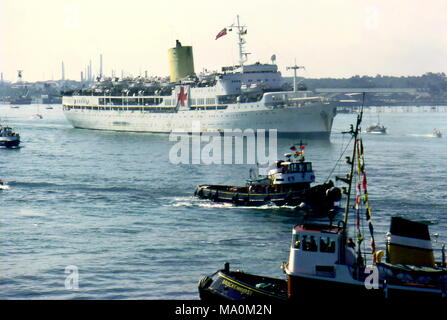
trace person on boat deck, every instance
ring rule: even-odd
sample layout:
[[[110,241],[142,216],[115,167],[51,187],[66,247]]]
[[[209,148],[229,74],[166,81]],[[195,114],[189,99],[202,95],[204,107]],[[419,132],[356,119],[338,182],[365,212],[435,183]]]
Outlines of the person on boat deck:
[[[348,241],[347,246],[355,249],[355,244],[352,238],[349,238]]]
[[[309,251],[317,251],[317,244],[315,240],[314,236],[311,236],[310,239],[309,247]]]
[[[352,239],[353,238],[349,238],[347,244],[345,251],[345,264],[353,266],[355,263],[356,265],[357,259],[355,249],[355,244]]]

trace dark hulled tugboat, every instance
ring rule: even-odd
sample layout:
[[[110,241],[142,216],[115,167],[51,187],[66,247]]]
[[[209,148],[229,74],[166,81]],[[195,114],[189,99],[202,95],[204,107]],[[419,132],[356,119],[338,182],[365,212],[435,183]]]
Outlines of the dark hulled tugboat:
[[[293,160],[291,153],[285,154],[286,160],[278,160],[268,168],[268,175],[249,178],[245,186],[213,185],[199,185],[196,189],[194,195],[202,199],[208,199],[217,202],[227,202],[235,205],[252,206],[259,206],[271,203],[280,206],[284,205],[297,206],[314,211],[327,213],[341,198],[341,190],[333,185],[332,181],[311,187],[311,183],[315,182],[315,177],[311,162],[305,161],[303,151],[304,147],[301,143],[300,151],[296,151],[294,155],[297,160]],[[295,145],[290,148],[296,150]]]
[[[20,135],[12,130],[12,128],[8,126],[1,126],[0,124],[0,147],[11,148],[15,148],[19,146],[20,142]]]
[[[201,299],[210,302],[219,302],[228,300],[244,302],[263,301],[285,301],[288,299],[287,292],[287,283],[285,279],[278,279],[249,274],[238,270],[230,272],[229,263],[225,263],[224,269],[220,270],[213,274],[202,278],[199,282],[199,294]]]

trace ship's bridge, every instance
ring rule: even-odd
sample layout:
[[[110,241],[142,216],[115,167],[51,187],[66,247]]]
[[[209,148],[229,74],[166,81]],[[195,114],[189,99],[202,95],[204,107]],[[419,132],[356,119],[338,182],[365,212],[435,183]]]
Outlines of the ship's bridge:
[[[311,162],[298,161],[296,162],[279,160],[274,163],[269,171],[269,176],[273,183],[274,184],[278,185],[304,183],[311,183],[315,181],[315,176],[313,171]]]
[[[250,91],[265,91],[280,90],[283,84],[281,74],[278,70],[277,66],[272,64],[264,64],[256,63],[256,64],[222,68],[222,74],[217,75],[217,79],[228,95],[243,93],[245,87],[252,90]]]

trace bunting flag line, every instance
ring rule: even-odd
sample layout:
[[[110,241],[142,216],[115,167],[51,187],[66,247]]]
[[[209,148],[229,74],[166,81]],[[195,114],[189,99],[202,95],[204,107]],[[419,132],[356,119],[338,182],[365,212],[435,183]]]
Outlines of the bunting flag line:
[[[356,214],[356,226],[358,235],[357,236],[357,242],[360,248],[360,244],[363,239],[361,232],[360,223],[360,213],[361,191],[361,174],[362,174],[360,158],[360,140],[356,140],[356,145],[355,147],[358,155],[357,160],[357,175],[356,196],[356,200],[355,204]]]
[[[359,167],[361,171],[362,175],[362,179],[361,183],[363,191],[364,196],[363,197],[363,202],[365,205],[365,212],[366,218],[371,236],[371,243],[370,243],[372,251],[373,258],[373,262],[376,263],[376,249],[374,237],[374,228],[371,219],[371,209],[369,205],[367,187],[367,180],[365,167],[364,156],[364,150],[362,141],[360,138],[360,146],[359,159],[361,162]]]

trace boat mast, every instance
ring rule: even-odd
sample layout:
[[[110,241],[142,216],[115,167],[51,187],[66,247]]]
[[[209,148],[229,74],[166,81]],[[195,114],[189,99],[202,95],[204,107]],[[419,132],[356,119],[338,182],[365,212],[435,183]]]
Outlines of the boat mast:
[[[247,30],[246,26],[244,26],[240,25],[239,16],[238,14],[237,17],[237,25],[238,37],[239,43],[238,41],[239,49],[239,54],[240,58],[239,63],[242,67],[247,60],[247,57],[249,53],[245,52],[244,47],[246,43],[245,39],[242,37],[247,34]]]
[[[351,124],[351,130],[348,132],[352,134],[352,135],[354,139],[354,143],[352,157],[350,160],[351,168],[350,167],[349,182],[345,211],[344,218],[344,222],[345,234],[346,232],[346,227],[347,225],[350,206],[350,199],[352,187],[352,183],[355,163],[356,152],[358,140],[357,139],[358,133],[359,135],[360,126],[362,119],[365,96],[365,94],[363,91],[362,105],[359,114],[357,115],[357,119],[355,129]]]

